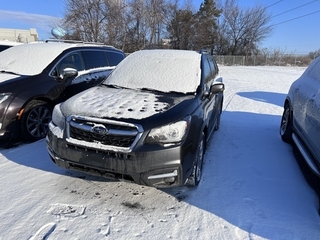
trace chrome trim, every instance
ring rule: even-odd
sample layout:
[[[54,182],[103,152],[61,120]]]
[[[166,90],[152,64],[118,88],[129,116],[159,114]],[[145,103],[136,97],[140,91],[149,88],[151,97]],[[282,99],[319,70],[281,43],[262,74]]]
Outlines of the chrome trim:
[[[66,140],[67,142],[76,146],[81,146],[86,148],[88,147],[94,149],[111,151],[127,153],[132,152],[132,150],[137,143],[141,137],[144,131],[141,125],[112,120],[91,117],[87,117],[72,115],[67,118],[66,123]],[[132,136],[130,137],[136,136],[133,142],[130,147],[120,147],[111,145],[107,145],[88,142],[72,138],[70,135],[70,126],[78,128],[89,132],[91,131],[91,127],[76,123],[71,120],[76,119],[89,122],[105,124],[110,124],[127,127],[132,127],[137,129],[136,131],[132,131],[109,129],[108,134],[112,135],[123,136]]]
[[[130,131],[120,130],[108,129],[108,133],[105,135],[109,135],[126,136],[134,136],[138,134],[140,132],[136,131]],[[71,121],[69,123],[72,127],[89,132],[91,132],[92,127],[91,126],[79,124]],[[106,123],[110,123],[108,122],[103,122]],[[135,126],[130,126],[133,127],[137,127]],[[121,125],[119,124],[118,124],[116,125]],[[95,122],[97,122],[96,120]]]
[[[179,171],[175,170],[171,173],[161,174],[148,176],[148,179],[156,179],[163,178],[172,177],[176,177],[178,176],[178,172]]]

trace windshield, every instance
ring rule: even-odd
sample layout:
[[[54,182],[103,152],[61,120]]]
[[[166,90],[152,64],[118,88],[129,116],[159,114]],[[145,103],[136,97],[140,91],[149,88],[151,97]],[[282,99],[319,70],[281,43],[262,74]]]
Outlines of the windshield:
[[[201,73],[200,63],[201,61],[201,54],[193,51],[175,50],[141,50],[130,55],[121,62],[111,74],[104,84],[123,88],[144,90],[145,89],[163,92],[194,93],[200,83]]]
[[[61,53],[66,49],[70,48],[71,44],[55,43],[30,43],[28,44],[24,44],[10,48],[0,52],[0,72],[4,72],[13,73],[20,75],[35,75],[39,74]]]

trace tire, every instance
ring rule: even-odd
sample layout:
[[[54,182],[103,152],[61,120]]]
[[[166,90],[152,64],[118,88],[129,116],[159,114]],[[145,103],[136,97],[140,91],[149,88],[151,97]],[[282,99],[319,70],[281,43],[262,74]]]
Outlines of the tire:
[[[197,149],[196,157],[191,175],[189,176],[187,180],[186,185],[193,187],[197,186],[201,180],[202,174],[203,163],[205,150],[205,136],[203,132]]]
[[[289,104],[286,104],[284,108],[280,126],[280,135],[283,141],[287,143],[291,143],[292,141],[292,134],[293,132],[292,127],[292,123],[291,110]]]
[[[27,104],[22,115],[21,120],[21,127],[22,139],[26,141],[31,142],[39,140],[45,137],[48,131],[48,125],[51,120],[52,116],[52,107],[47,103],[43,101],[35,100]]]

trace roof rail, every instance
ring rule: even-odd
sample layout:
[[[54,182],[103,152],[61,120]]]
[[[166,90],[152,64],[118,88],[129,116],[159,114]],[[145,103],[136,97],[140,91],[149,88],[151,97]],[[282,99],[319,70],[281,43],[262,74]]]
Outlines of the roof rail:
[[[49,42],[57,42],[70,43],[74,43],[89,44],[99,45],[103,45],[108,46],[103,43],[95,42],[86,42],[78,40],[72,40],[56,39],[48,39],[44,42],[48,43]]]

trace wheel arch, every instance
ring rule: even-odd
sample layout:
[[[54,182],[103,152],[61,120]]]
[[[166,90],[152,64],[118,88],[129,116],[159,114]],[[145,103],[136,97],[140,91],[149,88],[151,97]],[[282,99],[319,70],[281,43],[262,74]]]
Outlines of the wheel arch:
[[[35,101],[42,101],[50,105],[52,109],[53,109],[53,108],[55,104],[55,102],[44,96],[37,96],[39,97],[34,97],[29,99],[23,104],[18,113],[17,118],[18,116],[17,120],[18,118],[19,122],[25,109],[30,102]]]
[[[288,105],[290,109],[290,116],[293,121],[292,117],[293,115],[293,108],[291,99],[288,97],[287,96],[284,102],[283,107],[284,108]]]

